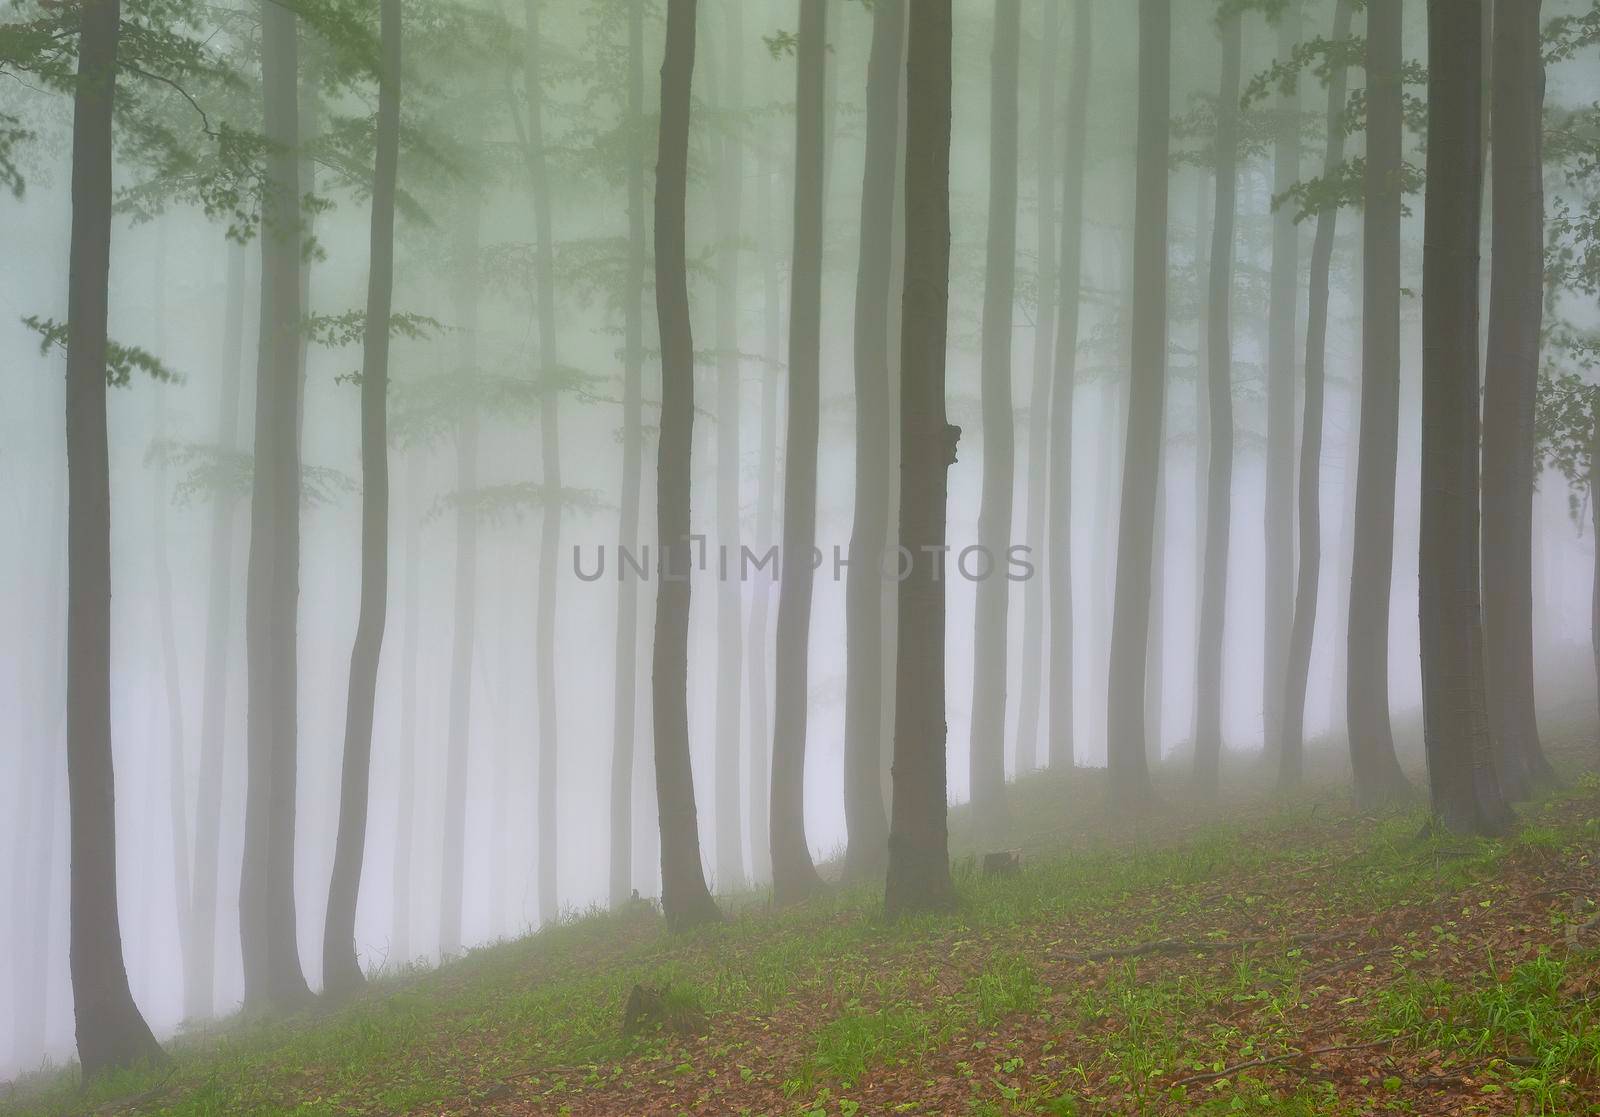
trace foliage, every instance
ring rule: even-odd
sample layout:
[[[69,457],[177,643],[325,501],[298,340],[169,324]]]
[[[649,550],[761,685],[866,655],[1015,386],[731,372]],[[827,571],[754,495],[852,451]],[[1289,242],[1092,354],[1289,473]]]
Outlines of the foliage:
[[[520,519],[532,511],[557,506],[566,511],[593,512],[608,508],[597,490],[564,486],[554,493],[550,486],[525,482],[482,487],[466,492],[458,491],[444,494],[427,514],[428,519],[434,519],[449,511],[466,511],[482,521],[498,524]]]
[[[154,380],[166,382],[179,382],[182,378],[151,353],[136,346],[130,346],[108,339],[106,359],[106,382],[109,387],[125,387],[131,382],[135,373],[141,373]],[[22,318],[22,323],[40,336],[40,355],[48,355],[54,350],[66,354],[69,332],[67,324],[30,315]]]
[[[212,444],[163,439],[151,442],[145,454],[146,465],[164,465],[182,471],[174,487],[173,502],[179,505],[187,505],[198,499],[238,500],[250,497],[253,485],[254,457],[247,451],[227,449]],[[359,492],[359,483],[349,474],[331,468],[301,463],[300,469],[300,505],[304,510],[329,505],[343,496]]]

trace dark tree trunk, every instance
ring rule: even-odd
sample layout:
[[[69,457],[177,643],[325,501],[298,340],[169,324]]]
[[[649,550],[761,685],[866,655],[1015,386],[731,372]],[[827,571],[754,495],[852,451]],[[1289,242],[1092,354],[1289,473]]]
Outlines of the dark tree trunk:
[[[632,0],[628,12],[629,43],[628,118],[629,153],[627,172],[629,242],[624,317],[623,463],[618,535],[618,545],[633,554],[638,550],[642,461],[643,312],[646,220],[644,209],[644,86],[643,29],[645,0]],[[635,759],[634,743],[638,638],[638,579],[632,575],[619,577],[615,655],[611,786],[610,901],[614,907],[630,899],[632,888],[632,800]]]
[[[948,467],[954,462],[960,430],[947,422],[944,398],[949,283],[952,56],[952,0],[916,0],[908,5],[907,92],[905,202],[906,254],[900,361],[901,409],[900,573],[895,701],[896,705],[891,823],[885,898],[886,913],[892,918],[915,912],[949,908],[955,899],[948,857],[945,680],[945,587],[938,574],[946,537]]]
[[[1302,776],[1305,703],[1318,603],[1322,548],[1320,494],[1330,273],[1338,209],[1329,204],[1318,211],[1311,263],[1305,363],[1305,394],[1297,508],[1299,517],[1299,567],[1283,694],[1279,782],[1282,787],[1297,786]],[[1341,65],[1332,68],[1328,77],[1327,143],[1322,176],[1330,182],[1344,160],[1344,110],[1347,93],[1347,68]],[[1352,0],[1336,0],[1331,41],[1340,42],[1349,37],[1352,19]]]
[[[555,648],[558,562],[564,497],[561,470],[558,381],[560,372],[555,294],[553,221],[544,136],[543,101],[543,64],[537,0],[525,0],[528,119],[525,139],[538,249],[536,261],[536,305],[539,340],[540,377],[543,383],[540,413],[540,439],[543,499],[536,615],[536,689],[539,718],[538,773],[538,839],[537,872],[540,923],[550,923],[559,916],[557,880],[559,730]]]
[[[82,5],[72,144],[72,200],[65,414],[69,488],[68,543],[67,749],[70,808],[70,962],[79,1056],[85,1077],[146,1060],[166,1058],[132,999],[124,964],[118,915],[111,709],[111,520],[106,407],[107,314],[113,191],[112,128],[121,8],[118,0],[93,0]]]
[[[804,822],[804,778],[807,724],[809,632],[814,573],[810,558],[815,539],[821,325],[821,284],[825,38],[825,0],[801,0],[797,62],[794,237],[790,310],[789,375],[781,573],[776,640],[776,684],[771,791],[771,850],[775,899],[780,905],[804,899],[820,885],[807,844]]]
[[[1216,133],[1216,184],[1209,271],[1206,357],[1209,436],[1205,531],[1196,674],[1195,776],[1202,795],[1216,795],[1222,746],[1221,709],[1234,443],[1232,391],[1231,295],[1232,291],[1237,178],[1238,116],[1241,74],[1242,16],[1235,10],[1222,25],[1222,60]]]
[[[739,266],[743,189],[743,167],[737,120],[743,108],[743,34],[742,5],[734,2],[723,7],[727,22],[723,106],[728,122],[721,136],[721,162],[718,188],[717,375],[717,472],[716,537],[730,564],[738,563],[740,539],[740,379],[742,372],[739,332]],[[713,769],[717,888],[725,892],[739,890],[745,880],[741,815],[740,699],[741,695],[742,586],[736,574],[717,579],[715,762]]]
[[[360,607],[349,677],[339,819],[325,925],[323,956],[323,989],[337,996],[359,989],[364,980],[355,948],[354,929],[366,839],[373,718],[379,665],[387,615],[389,500],[387,409],[389,326],[393,291],[395,202],[398,161],[401,65],[401,0],[381,0],[381,46],[375,168],[372,201],[368,289],[361,384],[362,554]]]
[[[1428,143],[1423,294],[1422,482],[1419,581],[1424,730],[1432,810],[1446,828],[1463,834],[1503,833],[1512,818],[1499,789],[1485,707],[1484,658],[1479,559],[1479,402],[1478,398],[1479,230],[1483,160],[1480,132],[1483,39],[1480,0],[1437,0],[1429,6]]]
[[[422,492],[420,455],[414,450],[407,452],[405,482],[408,495],[404,537],[405,565],[403,638],[400,673],[400,695],[399,754],[396,761],[398,789],[392,892],[392,924],[390,956],[401,967],[414,961],[411,944],[412,908],[412,856],[415,843],[413,834],[416,790],[416,718],[420,612]]]
[[[1266,495],[1264,514],[1265,555],[1263,720],[1265,748],[1269,756],[1283,742],[1286,656],[1295,606],[1294,543],[1294,471],[1295,349],[1298,299],[1299,233],[1292,205],[1281,205],[1273,215],[1268,317]],[[1287,191],[1300,177],[1300,97],[1298,83],[1293,91],[1280,93],[1276,107],[1273,188],[1275,197]],[[1290,0],[1278,18],[1277,57],[1281,62],[1290,58],[1301,36],[1300,0]]]
[[[1169,179],[1171,55],[1171,0],[1139,0],[1139,81],[1135,207],[1131,365],[1127,433],[1122,481],[1108,694],[1108,757],[1112,798],[1123,804],[1139,804],[1150,798],[1149,770],[1145,752],[1144,697],[1148,639],[1155,496],[1160,454],[1160,432],[1166,384],[1167,222]]]
[[[1060,46],[1060,0],[1045,0],[1039,72],[1036,193],[1037,225],[1036,314],[1032,357],[1033,371],[1029,401],[1028,464],[1024,541],[1036,566],[1041,563],[1049,487],[1050,421],[1054,329],[1057,308],[1056,153],[1056,61]],[[1039,767],[1038,737],[1043,671],[1043,633],[1045,625],[1045,572],[1039,569],[1024,584],[1022,662],[1016,745],[1016,770],[1019,774]]]
[[[688,735],[687,704],[688,625],[690,606],[690,465],[694,411],[693,348],[688,300],[685,231],[691,88],[695,48],[696,0],[668,0],[656,185],[654,228],[657,308],[662,357],[662,413],[657,472],[661,575],[657,596],[652,684],[657,801],[661,835],[662,906],[668,925],[676,930],[719,919],[719,913],[706,885],[702,867]]]
[[[1533,505],[1535,474],[1535,414],[1542,318],[1544,242],[1542,160],[1543,63],[1540,52],[1540,0],[1495,0],[1492,107],[1492,255],[1483,413],[1483,592],[1488,710],[1502,787],[1508,798],[1526,798],[1536,784],[1554,777],[1540,742],[1535,705],[1533,621]]]
[[[867,77],[865,158],[861,206],[860,249],[855,300],[854,355],[856,402],[854,519],[848,558],[845,807],[848,840],[844,874],[851,880],[880,879],[886,867],[888,828],[881,783],[883,680],[883,570],[889,525],[890,461],[885,433],[889,423],[889,302],[891,293],[900,101],[900,78],[906,16],[904,0],[882,0],[873,6],[873,37]]]
[[[776,496],[779,387],[781,380],[781,283],[779,278],[780,240],[772,197],[772,172],[768,163],[767,144],[757,150],[759,203],[763,231],[764,366],[761,393],[761,428],[755,544],[762,555],[773,545]],[[768,623],[771,598],[771,582],[758,578],[753,581],[749,639],[745,645],[750,692],[749,699],[750,761],[748,777],[749,825],[753,880],[763,883],[771,879],[770,833],[768,823],[770,789],[768,781],[771,736],[768,695],[772,665]]]
[[[1590,406],[1592,431],[1589,450],[1588,494],[1591,520],[1591,535],[1593,540],[1600,540],[1600,393],[1591,394]],[[1600,545],[1596,545],[1591,588],[1591,648],[1595,672],[1597,708],[1600,708]]]
[[[1074,0],[1072,68],[1063,149],[1059,269],[1059,304],[1054,343],[1054,379],[1050,418],[1049,541],[1047,560],[1050,592],[1049,766],[1054,769],[1070,769],[1074,762],[1073,644],[1074,632],[1071,546],[1073,422],[1082,277],[1082,224],[1089,82],[1092,59],[1092,0]]]
[[[207,621],[195,825],[195,842],[190,907],[194,930],[186,988],[185,1017],[193,1021],[208,1018],[214,1012],[216,927],[219,879],[218,848],[220,839],[227,738],[226,724],[229,650],[236,573],[233,558],[237,503],[232,495],[219,489],[214,495],[208,558]],[[219,395],[216,444],[220,454],[237,450],[242,368],[246,255],[242,246],[229,243],[223,344],[220,364],[223,374]]]
[[[1005,712],[1009,582],[1005,560],[1013,518],[1015,420],[1012,405],[1011,342],[1015,277],[1020,0],[996,0],[994,39],[991,58],[989,200],[981,365],[983,484],[978,527],[978,545],[988,556],[989,575],[976,583],[974,657],[969,756],[973,823],[978,833],[999,833],[1005,822]]]
[[[298,48],[295,12],[271,0],[261,3],[264,133],[275,146],[268,158],[262,228],[262,271],[250,552],[247,581],[248,753],[240,922],[247,1008],[290,1007],[310,997],[298,954],[293,880],[296,807],[297,697],[296,619],[299,583],[301,256],[296,89]]]
[[[464,195],[453,247],[453,310],[460,332],[460,374],[463,384],[456,429],[456,487],[461,499],[456,510],[453,589],[453,628],[448,709],[439,944],[441,960],[460,953],[464,879],[468,757],[472,700],[472,670],[477,614],[477,520],[467,496],[477,489],[479,416],[471,385],[477,376],[480,273],[481,195],[469,188]]]
[[[1400,368],[1400,249],[1402,141],[1401,0],[1369,0],[1367,7],[1367,158],[1364,179],[1362,369],[1356,502],[1349,599],[1347,666],[1347,721],[1357,803],[1364,809],[1407,798],[1411,791],[1395,756],[1388,701],[1388,640],[1393,563]]]

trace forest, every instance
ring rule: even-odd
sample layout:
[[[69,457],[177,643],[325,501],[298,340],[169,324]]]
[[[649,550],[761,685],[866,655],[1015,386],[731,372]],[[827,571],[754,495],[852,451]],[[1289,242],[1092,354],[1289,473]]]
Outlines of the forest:
[[[0,1114],[768,1114],[1600,1114],[1600,0],[3,0],[0,43],[0,535]]]

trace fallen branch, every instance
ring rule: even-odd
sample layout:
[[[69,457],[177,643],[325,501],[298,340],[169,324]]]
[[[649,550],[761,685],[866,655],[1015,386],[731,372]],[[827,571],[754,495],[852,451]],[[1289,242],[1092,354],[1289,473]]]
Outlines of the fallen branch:
[[[1287,937],[1268,935],[1226,940],[1187,940],[1165,939],[1057,956],[1051,960],[1060,962],[1091,962],[1159,955],[1224,952],[1268,944],[1295,946],[1332,941],[1341,935],[1301,934]]]
[[[1246,1070],[1282,1065],[1326,1054],[1371,1049],[1392,1044],[1393,1039],[1383,1039],[1359,1044],[1330,1045],[1282,1055],[1246,1061],[1226,1067],[1221,1070],[1188,1076],[1171,1083],[1173,1087],[1202,1083],[1228,1077]]]

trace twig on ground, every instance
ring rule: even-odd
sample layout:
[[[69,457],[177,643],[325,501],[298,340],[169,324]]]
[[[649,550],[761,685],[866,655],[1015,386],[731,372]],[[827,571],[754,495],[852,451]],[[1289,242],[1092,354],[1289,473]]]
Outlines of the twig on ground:
[[[1392,1038],[1356,1044],[1330,1045],[1282,1055],[1246,1061],[1229,1066],[1217,1071],[1191,1075],[1173,1082],[1172,1087],[1201,1083],[1231,1076],[1245,1070],[1281,1065],[1326,1054],[1371,1049],[1392,1044]]]

